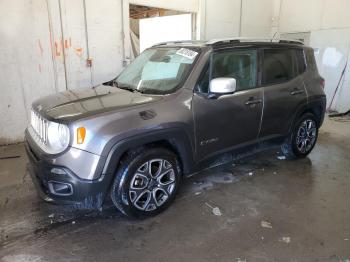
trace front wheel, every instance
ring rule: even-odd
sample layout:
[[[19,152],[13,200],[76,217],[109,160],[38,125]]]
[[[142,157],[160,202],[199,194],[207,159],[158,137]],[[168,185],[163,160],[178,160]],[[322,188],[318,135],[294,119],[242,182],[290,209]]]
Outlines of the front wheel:
[[[176,155],[167,149],[161,148],[140,149],[135,153],[129,153],[122,161],[117,173],[112,187],[111,194],[112,201],[119,210],[127,216],[138,217],[144,217],[156,215],[166,209],[174,199],[180,183],[181,175],[181,169]]]
[[[287,157],[292,158],[299,158],[307,156],[311,152],[315,145],[318,137],[318,129],[317,122],[313,114],[307,113],[300,118],[295,124],[290,135],[282,146],[282,151]]]

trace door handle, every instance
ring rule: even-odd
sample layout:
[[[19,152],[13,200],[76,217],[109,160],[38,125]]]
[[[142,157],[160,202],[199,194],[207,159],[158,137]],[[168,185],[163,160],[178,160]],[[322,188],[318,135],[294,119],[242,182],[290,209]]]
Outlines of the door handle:
[[[299,89],[295,89],[289,93],[291,94],[289,95],[295,95],[299,94],[304,93],[304,90]]]
[[[257,100],[251,99],[250,99],[246,101],[245,104],[246,105],[248,106],[251,105],[262,103],[262,100],[260,99],[255,99]]]

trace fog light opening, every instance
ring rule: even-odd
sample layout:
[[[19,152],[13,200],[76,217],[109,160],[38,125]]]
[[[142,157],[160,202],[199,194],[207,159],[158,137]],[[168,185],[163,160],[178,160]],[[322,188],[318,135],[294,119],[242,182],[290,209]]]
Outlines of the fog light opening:
[[[73,193],[73,189],[71,184],[59,182],[53,181],[49,181],[51,182],[48,182],[50,192],[55,195],[64,196],[72,195]]]
[[[59,168],[52,168],[51,171],[51,173],[61,175],[67,174],[66,173],[63,169]]]

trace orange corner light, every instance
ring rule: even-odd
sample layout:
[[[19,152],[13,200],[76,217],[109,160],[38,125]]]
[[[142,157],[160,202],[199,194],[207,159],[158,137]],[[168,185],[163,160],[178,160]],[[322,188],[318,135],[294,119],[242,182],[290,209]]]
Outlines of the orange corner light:
[[[85,127],[80,127],[78,128],[77,129],[77,144],[83,144],[84,142],[85,137],[86,135],[86,131]]]

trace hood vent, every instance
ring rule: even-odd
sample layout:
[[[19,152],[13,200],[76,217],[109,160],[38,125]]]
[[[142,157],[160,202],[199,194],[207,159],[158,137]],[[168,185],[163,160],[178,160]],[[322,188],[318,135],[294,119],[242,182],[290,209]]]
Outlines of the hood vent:
[[[147,111],[143,111],[139,112],[140,117],[144,120],[147,120],[152,119],[157,115],[156,112],[155,112],[152,110],[145,110]]]

